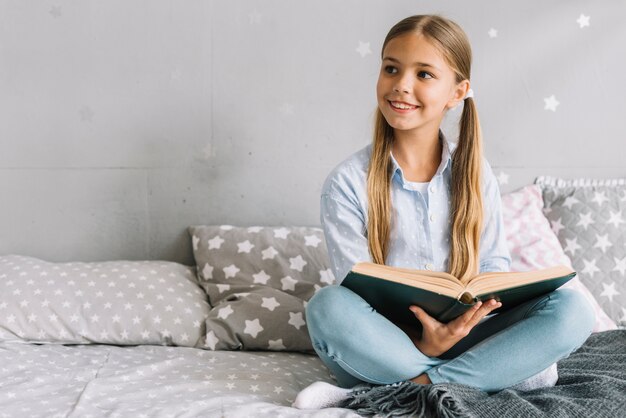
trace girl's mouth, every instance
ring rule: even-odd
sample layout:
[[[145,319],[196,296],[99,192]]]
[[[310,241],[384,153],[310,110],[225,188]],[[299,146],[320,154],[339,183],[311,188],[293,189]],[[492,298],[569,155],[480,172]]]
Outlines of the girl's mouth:
[[[401,113],[406,113],[414,110],[419,107],[418,106],[409,104],[404,102],[394,101],[388,100],[388,102],[393,110],[398,112]]]

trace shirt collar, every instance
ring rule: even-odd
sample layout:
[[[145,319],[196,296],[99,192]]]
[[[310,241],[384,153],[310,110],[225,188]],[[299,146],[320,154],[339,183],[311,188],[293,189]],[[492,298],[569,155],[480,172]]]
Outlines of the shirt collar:
[[[447,168],[451,166],[452,154],[456,144],[449,143],[445,136],[441,130],[439,130],[439,141],[442,142],[442,153],[441,162],[435,174],[435,176],[442,174]],[[404,185],[404,178],[402,170],[396,159],[390,151],[390,155],[392,162],[394,176],[397,172]]]

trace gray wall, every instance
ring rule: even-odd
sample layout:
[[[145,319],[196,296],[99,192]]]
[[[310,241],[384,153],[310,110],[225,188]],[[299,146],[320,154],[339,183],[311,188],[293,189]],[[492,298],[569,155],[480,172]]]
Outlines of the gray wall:
[[[532,182],[537,175],[625,177],[626,141],[623,132],[626,89],[623,72],[626,67],[626,1],[430,1],[333,0],[211,1],[126,0],[33,2],[0,0],[0,254],[23,254],[55,261],[90,261],[120,259],[162,259],[194,264],[186,227],[195,224],[276,225],[319,225],[318,197],[323,179],[337,163],[369,142],[381,43],[389,27],[407,15],[438,12],[459,22],[471,39],[474,55],[472,79],[485,139],[485,151],[506,192]],[[445,121],[444,130],[453,139],[459,108]],[[559,103],[555,112],[545,108],[545,100],[553,95]],[[580,15],[589,16],[589,27],[576,23]]]

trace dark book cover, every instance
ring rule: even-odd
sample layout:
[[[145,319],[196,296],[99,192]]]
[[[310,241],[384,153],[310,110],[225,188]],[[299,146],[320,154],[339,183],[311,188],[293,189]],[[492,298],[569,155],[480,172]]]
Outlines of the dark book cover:
[[[502,302],[502,307],[491,312],[491,314],[509,309],[534,298],[552,292],[573,278],[577,274],[574,272],[565,276],[548,279],[538,282],[473,296],[469,299],[464,299],[468,303],[464,303],[457,299],[446,295],[407,285],[350,271],[340,284],[358,294],[364,299],[378,312],[394,323],[402,323],[419,326],[419,322],[415,316],[409,309],[409,305],[418,305],[430,315],[441,322],[446,323],[464,313],[480,300],[484,301],[493,298]]]

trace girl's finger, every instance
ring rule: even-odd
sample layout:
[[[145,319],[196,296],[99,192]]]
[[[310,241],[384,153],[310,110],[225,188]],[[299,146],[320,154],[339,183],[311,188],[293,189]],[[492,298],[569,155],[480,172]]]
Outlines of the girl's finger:
[[[411,305],[409,308],[414,314],[418,320],[419,320],[423,327],[429,328],[433,328],[438,322],[438,321],[429,315],[421,308],[415,305]]]
[[[482,319],[492,311],[502,306],[502,303],[495,300],[496,299],[492,299],[484,303],[483,303],[481,308],[475,312],[471,319],[468,323],[468,325],[474,326],[479,323]]]

